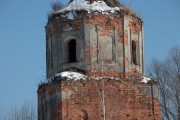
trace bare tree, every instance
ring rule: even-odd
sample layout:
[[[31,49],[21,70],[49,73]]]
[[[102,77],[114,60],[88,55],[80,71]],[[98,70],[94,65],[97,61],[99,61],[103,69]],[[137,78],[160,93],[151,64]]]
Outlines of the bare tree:
[[[27,101],[26,101],[19,107],[15,107],[13,108],[6,114],[5,119],[6,120],[37,120],[36,109],[35,105],[31,102]]]
[[[52,12],[57,12],[57,11],[62,9],[64,6],[61,2],[57,1],[51,3]]]
[[[163,119],[166,120],[180,120],[180,47],[177,45],[170,49],[168,57],[163,61],[159,61],[156,59],[153,60],[150,66],[149,72],[151,73],[155,80],[156,79],[157,81],[160,89],[161,95],[160,99],[161,105],[161,110],[163,115]]]

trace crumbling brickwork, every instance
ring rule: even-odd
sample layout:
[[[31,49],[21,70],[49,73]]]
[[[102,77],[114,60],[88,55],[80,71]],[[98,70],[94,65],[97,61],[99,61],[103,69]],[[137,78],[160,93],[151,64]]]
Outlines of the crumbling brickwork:
[[[157,86],[155,83],[150,83],[146,84],[141,82],[144,71],[144,50],[143,21],[130,9],[124,6],[116,0],[89,0],[85,1],[81,0],[76,0],[70,8],[64,9],[60,12],[57,11],[49,15],[48,22],[46,26],[46,72],[47,82],[41,83],[38,89],[38,120],[104,120],[104,118],[107,120],[160,120],[161,118],[160,107],[158,97],[159,99],[159,94]],[[74,71],[86,75],[85,79],[76,80],[65,77],[62,78],[59,73],[64,71]],[[85,5],[86,7],[95,2],[94,7],[95,10],[90,10],[85,8],[79,9],[88,1],[90,2]],[[101,10],[97,9],[98,3],[105,7]],[[108,11],[102,11],[104,8]],[[75,7],[76,4],[81,6]],[[76,2],[84,2],[80,4]],[[70,5],[73,0],[70,0]]]
[[[61,78],[61,80],[57,80],[60,82],[55,82],[50,84],[44,85],[39,87],[38,92],[38,98],[39,104],[38,108],[39,112],[39,120],[98,120],[103,120],[102,103],[102,91],[104,90],[105,110],[105,114],[106,120],[161,120],[161,115],[159,105],[158,95],[156,85],[146,84],[138,82],[140,80],[133,78],[126,78],[118,80],[112,79],[107,79],[107,78],[96,80],[89,79],[83,80],[68,80],[65,78]],[[155,88],[153,90],[154,94],[152,102],[152,97],[151,88]],[[104,80],[104,89],[103,87],[103,82]]]
[[[97,12],[93,12],[89,14],[83,11],[76,13],[75,19],[71,20],[66,17],[58,14],[54,14],[57,15],[49,19],[46,28],[46,45],[47,43],[46,52],[47,60],[46,64],[47,68],[47,78],[49,78],[60,72],[61,72],[68,68],[75,68],[80,69],[86,71],[94,71],[100,72],[103,64],[104,64],[104,71],[109,71],[107,70],[112,69],[117,72],[122,73],[127,73],[132,69],[136,68],[139,73],[143,74],[144,72],[143,53],[144,55],[143,38],[143,22],[139,17],[127,14],[125,14],[123,10],[115,14],[111,13],[107,14],[102,14]],[[69,53],[68,48],[68,44],[70,40],[75,40],[76,44],[75,43],[76,49],[76,61],[70,63],[68,55]],[[135,50],[137,62],[135,63],[132,62],[132,41],[135,41],[136,46],[137,46]],[[113,3],[117,0],[113,0],[109,3]],[[105,1],[108,2],[108,0]]]

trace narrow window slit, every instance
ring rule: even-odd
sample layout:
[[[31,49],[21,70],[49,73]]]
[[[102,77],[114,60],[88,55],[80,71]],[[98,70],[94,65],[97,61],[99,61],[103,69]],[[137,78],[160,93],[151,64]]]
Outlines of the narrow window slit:
[[[133,64],[137,65],[137,54],[136,50],[137,48],[136,43],[133,39],[132,44],[132,60]]]
[[[69,63],[76,62],[77,61],[76,54],[76,40],[74,39],[72,40],[70,40],[68,44],[68,61]]]

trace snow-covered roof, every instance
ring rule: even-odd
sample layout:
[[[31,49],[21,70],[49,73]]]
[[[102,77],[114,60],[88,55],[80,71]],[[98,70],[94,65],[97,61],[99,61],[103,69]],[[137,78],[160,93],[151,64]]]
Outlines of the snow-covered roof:
[[[113,12],[119,11],[124,8],[120,7],[110,7],[105,3],[107,2],[101,1],[95,1],[91,4],[89,1],[83,0],[73,0],[68,6],[60,10],[55,12],[56,13],[62,13],[76,11],[84,10],[88,12],[89,13],[96,11],[101,12],[104,14],[111,13],[115,13]]]

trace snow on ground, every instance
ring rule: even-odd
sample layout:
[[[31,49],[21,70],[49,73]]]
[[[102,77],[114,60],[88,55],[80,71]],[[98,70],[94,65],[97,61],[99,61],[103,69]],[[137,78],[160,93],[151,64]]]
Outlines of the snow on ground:
[[[140,82],[147,83],[149,82],[147,81],[151,81],[151,78],[145,77],[142,78],[144,79]]]
[[[72,2],[66,7],[56,12],[57,13],[63,13],[67,12],[76,11],[85,10],[89,13],[96,11],[102,12],[104,14],[108,14],[108,12],[113,13],[116,11],[121,11],[119,10],[123,8],[116,7],[112,7],[114,8],[108,6],[104,1],[96,1],[98,2],[94,1],[91,5],[88,1],[82,0],[73,0],[73,2]]]

